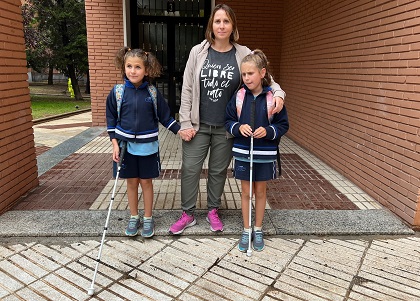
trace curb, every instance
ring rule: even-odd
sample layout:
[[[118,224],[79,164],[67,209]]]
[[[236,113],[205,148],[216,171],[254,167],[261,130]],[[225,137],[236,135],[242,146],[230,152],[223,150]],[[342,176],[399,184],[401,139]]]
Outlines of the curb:
[[[76,115],[87,112],[91,111],[90,107],[89,109],[84,109],[73,112],[65,113],[48,117],[36,119],[33,120],[33,125],[43,123],[49,121],[61,119],[67,117]]]

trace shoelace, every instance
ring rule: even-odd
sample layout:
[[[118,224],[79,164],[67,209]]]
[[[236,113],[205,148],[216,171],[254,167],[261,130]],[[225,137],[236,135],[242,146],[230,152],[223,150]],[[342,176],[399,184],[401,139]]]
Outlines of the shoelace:
[[[131,219],[129,222],[129,228],[133,228],[136,227],[137,221],[136,219]]]
[[[189,217],[190,218],[184,211],[183,213],[178,221],[178,222],[182,221],[186,220],[184,221],[188,221]]]
[[[216,212],[214,213],[209,214],[209,219],[215,222],[219,222],[220,220],[220,219],[217,214]]]
[[[255,233],[255,239],[256,243],[261,243],[263,238],[263,234],[261,233]]]
[[[143,227],[145,231],[146,230],[150,230],[152,226],[152,221],[150,220],[145,220],[144,223]]]
[[[241,241],[242,241],[246,243],[248,243],[249,239],[249,234],[247,233],[243,233],[242,236]]]

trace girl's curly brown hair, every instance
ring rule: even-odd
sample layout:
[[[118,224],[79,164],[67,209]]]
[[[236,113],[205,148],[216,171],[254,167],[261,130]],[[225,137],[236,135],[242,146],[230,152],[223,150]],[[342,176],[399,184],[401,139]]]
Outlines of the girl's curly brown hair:
[[[125,69],[125,62],[128,57],[136,57],[140,58],[143,62],[145,67],[148,74],[144,80],[150,83],[156,78],[162,74],[162,67],[155,56],[151,52],[147,52],[141,49],[132,49],[128,47],[122,47],[118,52],[115,59],[115,64],[121,71],[122,78],[124,79],[126,78]]]

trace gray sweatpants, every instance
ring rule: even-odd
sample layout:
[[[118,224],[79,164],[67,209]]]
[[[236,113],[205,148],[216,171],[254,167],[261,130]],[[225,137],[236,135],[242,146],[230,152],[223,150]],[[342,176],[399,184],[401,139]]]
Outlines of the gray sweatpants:
[[[211,126],[204,124],[200,124],[199,130],[194,138],[190,142],[183,141],[182,146],[181,190],[181,203],[183,211],[186,211],[189,216],[193,214],[196,206],[200,176],[202,170],[203,164],[208,152],[210,151],[208,164],[207,199],[207,205],[209,210],[220,207],[221,203],[221,196],[223,192],[228,167],[231,160],[231,155],[233,143],[233,139],[226,139],[226,131],[223,126],[217,127]]]

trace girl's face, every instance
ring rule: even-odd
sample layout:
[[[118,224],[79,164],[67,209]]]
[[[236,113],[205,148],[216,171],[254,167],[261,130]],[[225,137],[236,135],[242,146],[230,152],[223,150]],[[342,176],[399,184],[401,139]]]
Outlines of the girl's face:
[[[241,71],[242,79],[244,83],[253,94],[256,95],[260,94],[262,91],[262,80],[264,77],[266,73],[266,69],[264,68],[263,67],[260,71],[258,68],[253,62],[249,61],[250,62],[245,62],[241,64]]]
[[[125,72],[126,76],[129,80],[136,88],[140,86],[143,82],[144,77],[148,75],[143,60],[138,57],[133,57],[129,56],[126,60],[125,65]]]
[[[230,20],[227,15],[225,10],[221,9],[217,10],[219,11],[216,11],[214,16],[213,23],[213,31],[215,38],[215,40],[229,40],[231,34],[232,34],[233,30],[233,26]]]

